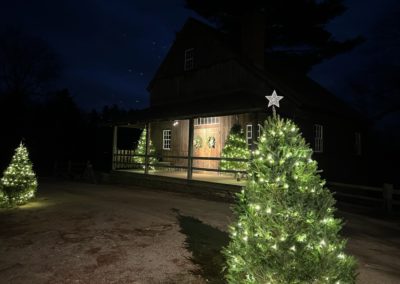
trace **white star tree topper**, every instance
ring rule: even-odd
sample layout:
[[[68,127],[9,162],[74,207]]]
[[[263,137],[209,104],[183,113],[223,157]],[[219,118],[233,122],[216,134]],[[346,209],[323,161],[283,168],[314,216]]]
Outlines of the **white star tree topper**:
[[[275,106],[280,107],[279,105],[279,101],[284,98],[282,97],[284,96],[278,96],[276,92],[276,90],[274,90],[271,96],[264,96],[269,100],[268,107],[271,107],[272,105],[273,111],[274,116],[275,114]]]
[[[281,107],[279,105],[279,101],[284,98],[282,97],[284,96],[278,96],[276,92],[276,90],[274,90],[271,96],[265,96],[268,100],[269,101],[268,106],[268,107],[273,106]]]

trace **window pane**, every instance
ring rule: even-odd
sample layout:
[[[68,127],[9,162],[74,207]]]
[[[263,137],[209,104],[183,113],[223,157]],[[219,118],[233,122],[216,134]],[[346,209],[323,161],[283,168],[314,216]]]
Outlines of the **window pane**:
[[[189,70],[193,69],[194,65],[194,49],[192,48],[185,50],[184,59],[184,70]]]
[[[323,152],[323,126],[318,124],[315,124],[314,127],[314,151],[317,152]]]
[[[253,125],[249,124],[247,125],[246,126],[246,136],[247,144],[249,145],[251,144],[252,134],[252,126]]]
[[[202,118],[197,118],[194,120],[194,124],[197,125],[203,125],[218,124],[219,122],[219,117],[200,117]]]
[[[170,150],[171,142],[171,130],[163,130],[163,149],[166,150]]]

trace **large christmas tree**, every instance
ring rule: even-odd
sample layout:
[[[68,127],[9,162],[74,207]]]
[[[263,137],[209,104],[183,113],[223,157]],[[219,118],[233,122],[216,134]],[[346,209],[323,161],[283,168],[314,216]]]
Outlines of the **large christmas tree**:
[[[1,187],[4,193],[4,196],[8,203],[12,205],[18,205],[24,203],[35,196],[37,188],[37,182],[35,174],[33,171],[31,162],[29,159],[27,148],[21,142],[19,146],[16,150],[11,162],[7,169],[6,169],[0,182]]]
[[[135,156],[133,159],[134,163],[136,163],[140,164],[144,169],[145,158],[144,156],[146,152],[146,132],[148,131],[144,128],[139,139],[138,144],[135,150],[135,155],[144,155],[142,156]],[[149,136],[149,148],[148,155],[156,155],[156,151],[154,147],[150,138]],[[149,169],[154,169],[153,163],[154,164],[158,160],[154,157],[149,157],[149,165],[150,163]]]
[[[339,235],[342,225],[341,220],[334,217],[335,201],[318,173],[317,164],[311,157],[313,152],[303,139],[297,126],[291,121],[275,115],[265,121],[263,133],[250,166],[248,182],[244,190],[238,195],[239,201],[235,208],[237,222],[230,227],[230,244],[223,250],[227,260],[226,277],[229,283],[355,283],[355,258],[344,254],[345,242]]]
[[[230,158],[243,159],[250,160],[250,152],[248,148],[244,134],[240,125],[235,124],[231,129],[226,141],[223,150],[222,148],[221,158]],[[223,170],[247,171],[249,163],[244,161],[236,161],[226,160],[222,159],[220,163],[220,168]],[[236,174],[237,177],[241,175]]]

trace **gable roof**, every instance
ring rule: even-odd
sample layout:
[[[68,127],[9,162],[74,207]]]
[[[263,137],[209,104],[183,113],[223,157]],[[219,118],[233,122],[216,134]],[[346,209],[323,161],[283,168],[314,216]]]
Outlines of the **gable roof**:
[[[169,54],[175,45],[185,37],[201,34],[206,34],[208,38],[219,42],[220,46],[224,48],[224,52],[227,56],[218,60],[234,60],[273,89],[277,90],[278,94],[284,96],[300,109],[341,117],[351,118],[359,121],[363,120],[361,115],[355,110],[306,75],[304,74],[294,74],[291,72],[283,72],[266,59],[264,70],[258,68],[241,54],[238,42],[231,38],[226,34],[204,23],[193,18],[189,18],[177,36],[171,48],[150,82],[148,88],[149,91],[156,80],[163,78],[173,77],[186,71],[181,68],[175,72],[170,72],[167,67],[171,59]],[[190,114],[207,115],[210,113],[215,113],[218,109],[211,111],[214,108],[220,108],[219,113],[228,113],[234,111],[265,109],[265,96],[253,94],[241,94],[237,93],[228,96],[223,94],[214,96],[212,105],[205,99],[196,99],[167,106],[168,110],[168,117],[173,113],[177,116],[185,117]],[[146,116],[154,116],[161,117],[164,112],[161,107],[150,107]],[[198,69],[208,67],[206,66],[199,66]],[[232,100],[233,96],[237,99]],[[241,99],[242,96],[247,99]]]
[[[147,88],[149,90],[155,80],[166,77],[177,75],[176,73],[172,73],[167,67],[170,63],[171,58],[170,53],[174,51],[174,48],[177,44],[181,40],[186,37],[199,35],[202,34],[206,34],[210,41],[214,40],[221,44],[221,45],[225,50],[226,52],[224,60],[236,57],[238,52],[233,49],[235,45],[232,39],[227,34],[223,33],[208,25],[194,18],[190,17],[185,23],[181,30],[177,32],[176,37],[169,50],[167,54],[156,71],[153,77],[150,81]],[[186,72],[182,69],[180,69],[181,74],[182,73]]]

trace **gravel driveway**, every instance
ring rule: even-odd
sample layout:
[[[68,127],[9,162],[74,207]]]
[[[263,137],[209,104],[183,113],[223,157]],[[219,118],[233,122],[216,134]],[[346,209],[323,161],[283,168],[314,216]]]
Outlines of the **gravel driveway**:
[[[188,195],[130,187],[107,185],[95,185],[66,182],[41,181],[38,200],[18,209],[0,210],[0,283],[7,283],[201,283],[206,283],[206,278],[197,272],[200,268],[192,259],[193,253],[187,249],[187,236],[183,232],[178,216],[189,216],[223,234],[231,220],[231,212],[227,203],[198,199]],[[344,233],[349,239],[349,251],[359,259],[360,268],[359,283],[400,283],[400,230],[398,225],[348,213],[341,214],[348,221]]]

